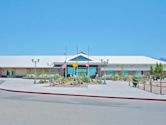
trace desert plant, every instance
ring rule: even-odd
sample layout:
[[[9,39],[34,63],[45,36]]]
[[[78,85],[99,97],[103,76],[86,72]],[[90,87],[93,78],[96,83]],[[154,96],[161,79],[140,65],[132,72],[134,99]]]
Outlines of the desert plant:
[[[66,84],[68,81],[69,80],[65,77],[62,77],[61,80],[62,83]]]
[[[86,83],[90,83],[91,82],[91,78],[87,77],[82,77],[81,80],[82,78],[82,82]]]
[[[83,83],[82,78],[83,77],[75,77],[74,81],[75,81],[76,84],[82,84]]]
[[[60,78],[61,76],[59,74],[55,74],[54,76],[54,80],[56,80]]]
[[[160,78],[160,80],[162,76],[164,71],[164,66],[160,63],[156,63],[155,65],[151,65],[150,68],[150,74],[151,78],[155,79],[156,80]]]
[[[152,75],[156,77],[161,77],[161,75],[162,75],[164,70],[164,66],[160,63],[156,63],[155,65],[151,65],[150,68],[150,75]]]
[[[96,82],[97,84],[101,84],[103,82],[101,80],[97,79]]]
[[[26,73],[25,78],[35,78],[35,74],[27,74]]]
[[[47,78],[48,75],[43,73],[39,75],[38,78]]]
[[[154,75],[155,73],[155,67],[156,66],[152,65],[150,67],[150,75]]]
[[[132,78],[132,82],[134,87],[137,87],[139,80],[138,82],[138,77],[134,76]]]
[[[39,80],[38,82],[39,84],[43,84],[49,82],[46,80]]]
[[[114,79],[115,81],[120,80],[120,77],[117,73],[114,77]]]

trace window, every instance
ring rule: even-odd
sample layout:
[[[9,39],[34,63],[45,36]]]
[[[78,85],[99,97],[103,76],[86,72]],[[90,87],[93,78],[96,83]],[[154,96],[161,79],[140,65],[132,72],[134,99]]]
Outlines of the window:
[[[129,74],[129,72],[127,71],[123,71],[123,76],[128,76]]]
[[[77,71],[79,76],[87,76],[88,72],[87,67],[78,67]],[[67,69],[68,75],[72,76],[75,75],[76,75],[76,69],[72,67],[68,67]],[[91,76],[95,76],[97,72],[97,67],[89,67],[89,75]]]
[[[141,76],[142,74],[142,72],[140,71],[136,71],[135,75],[137,76]]]
[[[115,72],[113,71],[107,71],[107,73],[105,73],[109,76],[115,76]]]

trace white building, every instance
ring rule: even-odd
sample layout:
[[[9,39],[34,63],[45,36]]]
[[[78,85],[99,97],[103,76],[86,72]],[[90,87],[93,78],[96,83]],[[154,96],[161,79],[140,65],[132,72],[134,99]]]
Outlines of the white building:
[[[88,73],[90,76],[94,76],[97,74],[102,75],[104,70],[106,71],[107,75],[113,76],[116,74],[123,73],[124,76],[133,75],[143,75],[149,72],[150,66],[155,64],[157,63],[161,63],[165,66],[164,70],[166,73],[166,62],[161,61],[159,60],[144,56],[89,56],[82,52],[76,55],[72,55],[64,56],[66,55],[52,56],[0,56],[0,76],[3,77],[21,77],[27,74],[35,73],[34,72],[35,66],[33,62],[32,64],[32,59],[37,59],[41,60],[37,63],[37,72],[38,74],[43,73],[49,73],[53,74],[58,73],[65,76],[65,72],[68,76],[74,75],[76,74],[86,76]],[[74,68],[73,69],[72,64],[76,62],[78,62],[78,68]],[[66,63],[67,67],[65,69],[65,65]]]

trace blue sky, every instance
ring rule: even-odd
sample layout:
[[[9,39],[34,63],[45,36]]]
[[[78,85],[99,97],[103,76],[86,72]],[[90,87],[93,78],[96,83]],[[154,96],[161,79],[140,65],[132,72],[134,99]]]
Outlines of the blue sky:
[[[0,2],[0,55],[55,55],[64,53],[65,46],[67,46],[69,54],[75,54],[78,46],[80,52],[81,51],[87,52],[88,45],[90,47],[90,53],[94,55],[144,55],[154,57],[166,57],[166,0],[4,0]]]

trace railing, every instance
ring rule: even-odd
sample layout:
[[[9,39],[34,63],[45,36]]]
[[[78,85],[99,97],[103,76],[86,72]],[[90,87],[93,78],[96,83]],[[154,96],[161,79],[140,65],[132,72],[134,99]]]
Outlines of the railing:
[[[143,90],[154,93],[159,94],[166,94],[166,80],[160,80],[154,81],[156,80],[149,79],[143,78],[145,79],[139,79],[136,87]],[[133,85],[131,80],[129,85],[132,86],[133,86]]]

